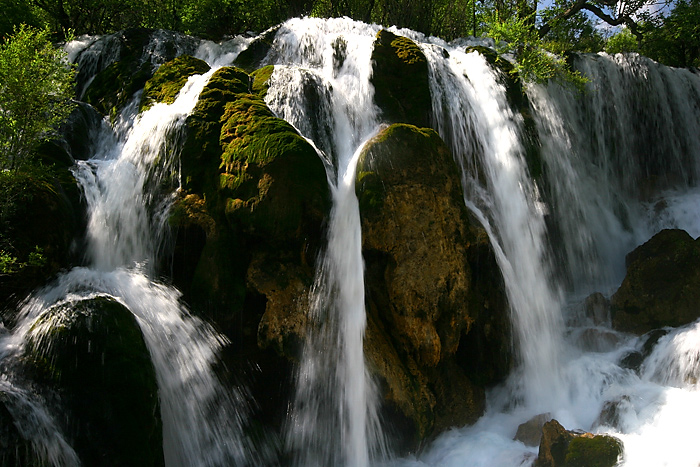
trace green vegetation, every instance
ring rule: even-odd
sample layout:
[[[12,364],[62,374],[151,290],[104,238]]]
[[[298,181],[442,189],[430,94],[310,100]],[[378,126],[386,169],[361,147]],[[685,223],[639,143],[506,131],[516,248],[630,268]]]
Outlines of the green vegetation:
[[[74,107],[72,103],[74,70],[63,62],[64,53],[50,44],[48,30],[38,30],[22,25],[0,47],[0,169],[19,170],[25,165],[30,164],[40,143],[52,137],[58,125],[64,121]]]

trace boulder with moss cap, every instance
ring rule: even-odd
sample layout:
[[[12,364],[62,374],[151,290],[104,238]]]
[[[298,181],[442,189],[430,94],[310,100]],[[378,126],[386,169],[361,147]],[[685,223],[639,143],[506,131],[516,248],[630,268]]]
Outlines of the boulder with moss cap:
[[[443,141],[433,130],[402,124],[395,124],[383,130],[364,147],[357,166],[356,186],[362,221],[363,251],[366,267],[366,298],[368,318],[366,353],[372,367],[379,377],[385,400],[400,414],[412,422],[406,436],[416,442],[449,427],[473,423],[482,413],[484,406],[484,385],[505,376],[509,365],[509,327],[500,275],[483,228],[469,215],[465,206],[458,169]],[[477,290],[473,263],[478,257],[484,261],[483,270],[497,275],[489,278],[490,290],[501,287],[500,293],[488,297],[486,292]]]

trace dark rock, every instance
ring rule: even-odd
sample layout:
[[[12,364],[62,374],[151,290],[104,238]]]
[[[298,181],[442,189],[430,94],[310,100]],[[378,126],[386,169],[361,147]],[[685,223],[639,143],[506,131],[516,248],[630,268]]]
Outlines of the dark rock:
[[[663,230],[628,255],[626,259],[627,267],[627,274],[620,287],[611,300],[612,321],[615,329],[640,334],[666,326],[676,327],[691,323],[700,317],[700,251],[700,243],[692,239],[687,232],[680,230]]]
[[[252,72],[260,67],[263,63],[263,61],[272,47],[276,35],[279,29],[279,25],[267,31],[256,39],[243,51],[239,54],[234,62],[235,65],[248,72]]]
[[[585,316],[591,321],[594,326],[609,324],[610,301],[602,294],[598,292],[590,295],[584,300],[584,308]]]
[[[110,297],[101,296],[56,305],[47,311],[33,325],[28,336],[24,357],[29,373],[38,381],[57,392],[62,405],[69,415],[65,420],[65,431],[72,445],[85,465],[103,465],[107,458],[110,465],[131,465],[160,466],[164,464],[162,445],[162,431],[156,377],[147,347],[136,319],[128,309]]]
[[[420,48],[412,41],[406,37],[398,36],[386,30],[382,29],[377,35],[372,53],[373,69],[371,81],[375,90],[375,101],[381,110],[384,120],[394,123],[407,123],[423,127],[430,126],[432,109],[427,60]]]

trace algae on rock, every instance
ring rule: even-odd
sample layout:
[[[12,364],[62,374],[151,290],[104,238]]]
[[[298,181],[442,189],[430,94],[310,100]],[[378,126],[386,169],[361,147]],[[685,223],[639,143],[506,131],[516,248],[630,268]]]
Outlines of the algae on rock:
[[[502,282],[493,254],[483,253],[490,248],[483,228],[470,216],[465,206],[458,170],[446,145],[433,130],[402,124],[395,124],[383,130],[365,146],[357,167],[356,187],[362,220],[363,254],[366,266],[366,296],[368,323],[365,350],[373,370],[379,378],[386,402],[397,412],[411,421],[407,443],[416,443],[448,427],[472,423],[482,414],[484,407],[484,385],[500,380],[508,370],[508,362],[498,369],[487,368],[509,360],[509,328]],[[481,265],[473,264],[477,257],[482,258],[484,271],[497,276],[488,280],[490,289],[501,287],[488,301],[486,292],[475,290],[475,285],[483,285],[474,277]],[[472,362],[480,359],[493,361],[487,364]]]

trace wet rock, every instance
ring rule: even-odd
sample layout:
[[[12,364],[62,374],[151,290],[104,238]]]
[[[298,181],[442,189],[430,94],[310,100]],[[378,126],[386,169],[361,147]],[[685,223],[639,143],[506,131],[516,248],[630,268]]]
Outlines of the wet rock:
[[[542,432],[542,439],[540,444],[538,456],[534,464],[535,467],[614,467],[622,453],[622,444],[618,439],[605,435],[594,435],[590,433],[582,433],[565,430],[555,419],[544,424]]]
[[[542,437],[544,424],[552,419],[552,418],[550,413],[542,413],[519,425],[514,439],[523,443],[527,446],[539,446]]]
[[[190,76],[206,73],[210,68],[208,64],[202,60],[186,55],[182,55],[160,66],[149,80],[145,84],[141,98],[140,108],[141,112],[151,107],[155,103],[165,103],[170,104],[174,102],[177,95],[185,84]]]
[[[631,404],[630,397],[625,395],[612,400],[606,401],[593,427],[603,426],[609,427],[620,430],[624,428],[621,425],[621,415],[630,408]]]
[[[692,238],[687,232],[680,230],[663,230],[629,254],[626,259],[627,273],[620,287],[611,300],[612,322],[615,329],[640,334],[666,326],[676,327],[694,322],[700,315],[700,243]]]
[[[162,429],[155,371],[141,331],[135,318],[129,310],[111,297],[102,296],[55,305],[34,323],[28,336],[24,360],[32,377],[57,392],[64,410],[70,415],[64,419],[64,430],[75,450],[85,465],[101,465],[106,457],[112,465],[131,465],[160,466],[164,464],[162,446]]]
[[[382,29],[377,35],[372,54],[373,66],[372,83],[375,89],[375,101],[381,110],[384,120],[397,123],[408,123],[422,127],[429,127],[432,109],[427,60],[420,48],[411,40]]]
[[[412,421],[406,430],[418,441],[435,432],[454,426],[474,422],[483,411],[485,380],[496,380],[504,374],[494,368],[507,353],[509,330],[503,297],[489,296],[476,290],[475,270],[483,266],[484,273],[492,266],[497,271],[494,257],[487,254],[488,242],[482,228],[469,215],[465,207],[457,168],[446,146],[434,131],[403,124],[387,127],[365,147],[357,166],[356,186],[362,221],[367,311],[369,319],[365,349],[372,366],[381,381],[386,402]],[[503,283],[488,275],[493,281],[488,285],[491,292]]]
[[[623,357],[620,362],[621,367],[633,370],[638,373],[639,373],[641,366],[646,359],[653,351],[660,338],[669,333],[669,329],[656,329],[645,334],[641,339],[643,343],[640,349],[630,352]]]
[[[602,294],[597,292],[588,296],[583,303],[585,316],[591,321],[594,326],[604,325],[609,323],[610,301]]]
[[[194,309],[216,323],[232,342],[227,350],[228,364],[246,368],[252,366],[259,368],[250,389],[254,392],[261,411],[256,417],[278,427],[284,420],[289,398],[291,361],[297,358],[300,345],[306,334],[306,304],[314,273],[314,264],[324,239],[324,225],[331,203],[325,168],[315,149],[288,123],[274,116],[263,100],[273,67],[265,67],[249,75],[239,68],[224,67],[214,73],[187,121],[187,138],[182,151],[183,190],[175,204],[170,223],[177,228],[174,280]]]
[[[618,334],[605,328],[585,328],[576,332],[575,341],[578,346],[585,351],[594,352],[608,352],[614,350],[620,342],[620,338]]]

